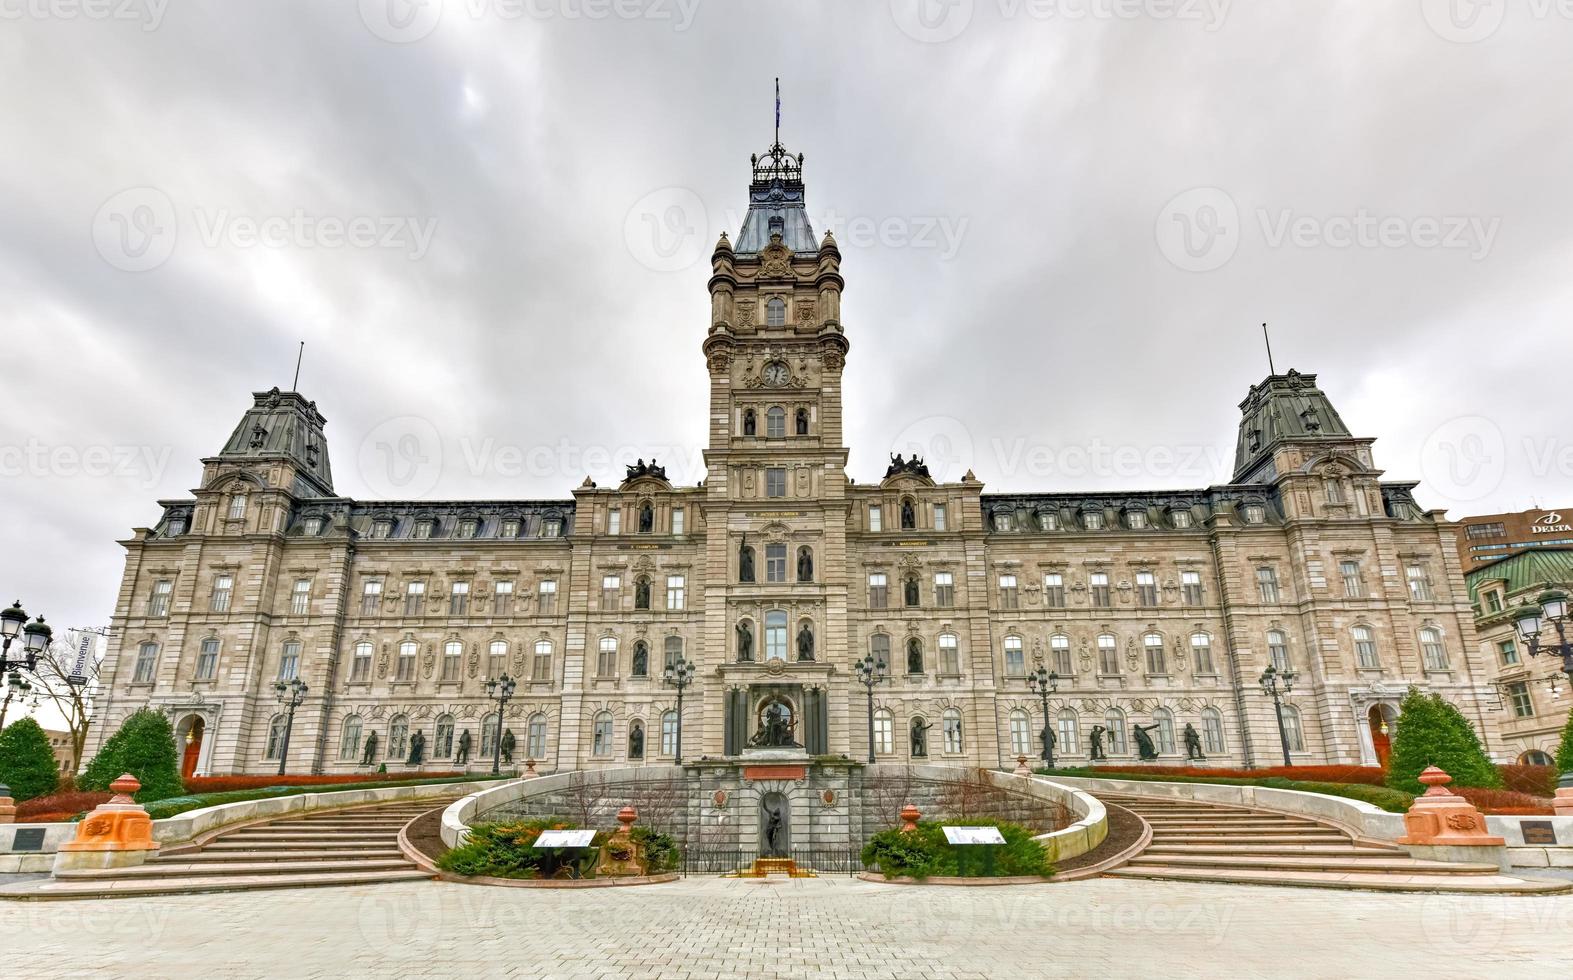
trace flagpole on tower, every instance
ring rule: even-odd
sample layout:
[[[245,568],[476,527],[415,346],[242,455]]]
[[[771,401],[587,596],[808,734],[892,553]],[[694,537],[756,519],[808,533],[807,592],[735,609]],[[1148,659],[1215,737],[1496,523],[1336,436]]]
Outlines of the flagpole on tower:
[[[1262,325],[1267,356],[1269,361],[1269,368],[1270,374],[1277,374],[1273,362],[1268,325],[1265,321]]]
[[[781,106],[779,77],[776,77],[775,82],[775,144],[779,146],[780,142],[779,136],[781,116]]]

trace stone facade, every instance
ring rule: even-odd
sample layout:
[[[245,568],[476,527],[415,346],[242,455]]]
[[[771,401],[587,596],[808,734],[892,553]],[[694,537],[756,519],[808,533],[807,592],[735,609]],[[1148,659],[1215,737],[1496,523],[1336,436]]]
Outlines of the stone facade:
[[[792,712],[794,738],[815,756],[867,757],[869,701],[851,665],[869,654],[889,668],[874,690],[876,759],[995,767],[1038,753],[1045,716],[1025,677],[1040,662],[1059,676],[1047,710],[1063,762],[1087,763],[1093,725],[1105,726],[1110,759],[1134,758],[1133,724],[1153,724],[1163,763],[1183,761],[1185,724],[1197,727],[1211,765],[1260,765],[1280,762],[1274,711],[1256,682],[1272,656],[1298,672],[1290,713],[1296,763],[1372,763],[1382,750],[1379,728],[1410,684],[1445,693],[1500,750],[1490,666],[1477,642],[1452,527],[1414,504],[1411,484],[1382,482],[1368,439],[1352,435],[1310,374],[1273,375],[1251,389],[1242,406],[1236,473],[1227,485],[1175,492],[988,494],[974,476],[939,484],[918,460],[895,459],[883,479],[855,484],[846,471],[841,381],[850,341],[840,317],[841,255],[831,235],[815,240],[803,208],[802,162],[777,146],[754,163],[749,209],[735,247],[724,234],[712,255],[710,322],[701,342],[711,391],[705,481],[679,488],[642,460],[617,487],[584,484],[564,500],[389,503],[350,500],[334,493],[322,414],[296,392],[261,392],[221,452],[206,460],[194,499],[162,502],[160,521],[129,539],[94,744],[131,710],[150,703],[172,714],[180,733],[202,718],[197,772],[265,772],[275,769],[283,730],[273,686],[297,674],[310,689],[293,722],[288,764],[293,771],[355,771],[384,762],[400,769],[414,731],[426,736],[426,769],[452,770],[460,735],[471,735],[470,768],[488,764],[486,678],[508,672],[519,684],[505,717],[516,761],[535,756],[545,771],[674,762],[677,696],[661,674],[678,657],[696,666],[681,718],[685,759],[738,757],[771,702]]]

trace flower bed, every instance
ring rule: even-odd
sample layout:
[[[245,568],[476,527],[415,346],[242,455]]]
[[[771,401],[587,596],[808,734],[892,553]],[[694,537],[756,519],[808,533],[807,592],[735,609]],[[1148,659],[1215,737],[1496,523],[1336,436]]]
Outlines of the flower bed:
[[[1267,767],[1248,770],[1208,767],[1152,766],[1142,765],[1137,770],[1105,765],[1091,768],[1091,772],[1157,774],[1180,776],[1209,777],[1218,776],[1237,779],[1280,778],[1305,781],[1385,786],[1386,770],[1373,766],[1313,766]]]
[[[17,806],[16,820],[20,823],[36,823],[59,822],[74,820],[81,814],[109,801],[112,794],[105,792],[68,791],[36,797]]]
[[[1385,787],[1356,783],[1327,782],[1295,779],[1273,776],[1268,777],[1216,775],[1212,772],[1231,772],[1227,770],[1210,771],[1206,776],[1189,776],[1144,770],[1124,772],[1107,769],[1074,769],[1038,770],[1039,774],[1052,776],[1056,774],[1084,778],[1116,778],[1121,780],[1257,786],[1343,797],[1369,803],[1389,812],[1405,813],[1414,799],[1411,794]]]
[[[1542,797],[1554,796],[1560,773],[1556,766],[1540,766],[1512,764],[1497,766],[1504,780],[1504,788],[1508,791]]]

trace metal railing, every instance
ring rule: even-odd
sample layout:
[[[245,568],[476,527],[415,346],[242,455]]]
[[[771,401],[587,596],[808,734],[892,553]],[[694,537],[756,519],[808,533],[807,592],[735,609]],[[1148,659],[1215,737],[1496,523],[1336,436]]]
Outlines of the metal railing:
[[[756,859],[764,856],[755,851],[684,845],[681,849],[680,871],[683,876],[700,875],[728,875],[751,870]],[[841,875],[854,876],[863,870],[860,850],[842,847],[828,848],[792,848],[786,856],[795,862],[798,869],[816,872],[820,875]]]

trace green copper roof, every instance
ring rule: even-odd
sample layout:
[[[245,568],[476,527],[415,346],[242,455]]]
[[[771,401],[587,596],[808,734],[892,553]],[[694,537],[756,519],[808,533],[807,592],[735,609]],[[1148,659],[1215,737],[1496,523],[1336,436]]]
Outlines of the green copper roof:
[[[1466,575],[1471,601],[1479,602],[1478,588],[1485,582],[1505,580],[1507,594],[1510,600],[1522,593],[1552,585],[1573,588],[1573,548],[1541,548],[1521,552],[1472,571]]]
[[[1350,432],[1326,396],[1316,385],[1316,375],[1291,370],[1286,374],[1268,376],[1261,384],[1254,386],[1241,404],[1242,418],[1240,425],[1233,483],[1250,482],[1244,479],[1280,443],[1297,440],[1308,441],[1351,436]]]

